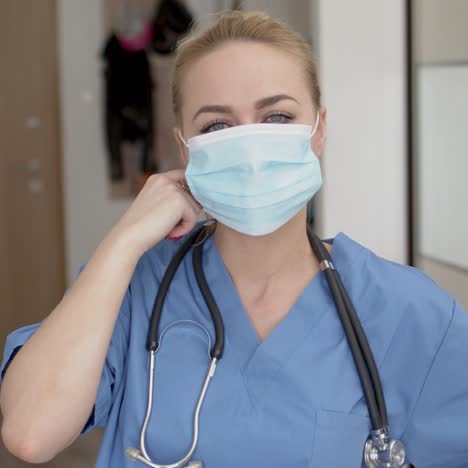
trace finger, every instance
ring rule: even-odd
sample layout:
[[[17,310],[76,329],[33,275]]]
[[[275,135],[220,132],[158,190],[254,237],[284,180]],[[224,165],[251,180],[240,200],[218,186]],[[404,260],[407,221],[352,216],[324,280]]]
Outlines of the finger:
[[[175,170],[177,171],[170,171],[170,174],[168,177],[175,182],[178,189],[184,194],[186,198],[194,209],[198,213],[202,208],[201,204],[194,198],[187,183],[185,176],[185,171]]]
[[[169,234],[168,234],[167,238],[171,240],[177,240],[184,236],[190,232],[192,231],[196,224],[196,220],[181,220],[179,224],[175,226]]]
[[[167,236],[168,239],[179,238],[185,235],[191,231],[197,223],[198,219],[198,213],[193,210],[191,206],[187,206],[180,221],[174,226]]]
[[[201,205],[196,201],[191,193],[186,180],[185,176],[185,172],[185,169],[176,170],[160,173],[167,179],[175,183],[178,189],[189,196],[191,201],[195,203],[194,207],[195,206],[201,207]]]
[[[195,199],[190,191],[190,189],[188,192],[182,191],[183,194],[186,199],[190,204],[196,212],[197,214],[201,211],[202,207],[202,205]]]
[[[185,200],[186,204],[185,208],[180,221],[168,234],[167,238],[175,237],[179,237],[191,231],[200,218],[200,212],[202,211],[202,207],[193,197],[190,193],[180,192]]]
[[[168,237],[179,237],[189,232],[195,225],[199,218],[199,215],[202,210],[201,206],[190,194],[183,193],[186,203],[186,208],[185,208],[181,219],[179,223],[169,232]]]

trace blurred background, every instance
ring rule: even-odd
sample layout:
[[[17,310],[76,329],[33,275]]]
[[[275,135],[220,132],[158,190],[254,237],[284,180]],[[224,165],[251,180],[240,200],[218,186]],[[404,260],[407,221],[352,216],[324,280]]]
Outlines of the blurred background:
[[[207,26],[225,9],[265,10],[287,22],[309,40],[318,57],[324,105],[328,108],[328,141],[323,163],[325,185],[310,210],[310,219],[322,237],[333,237],[340,230],[385,258],[419,267],[452,293],[468,308],[468,220],[468,31],[465,20],[468,16],[468,0],[243,0],[0,0],[0,336],[1,350],[7,333],[20,326],[39,321],[53,309],[76,274],[79,265],[87,261],[101,239],[125,211],[150,174],[180,167],[172,134],[174,122],[171,107],[170,82],[176,41],[189,32],[192,25]],[[96,431],[81,438],[46,467],[93,467],[102,432]],[[0,467],[18,468],[26,465],[10,457],[0,445]]]

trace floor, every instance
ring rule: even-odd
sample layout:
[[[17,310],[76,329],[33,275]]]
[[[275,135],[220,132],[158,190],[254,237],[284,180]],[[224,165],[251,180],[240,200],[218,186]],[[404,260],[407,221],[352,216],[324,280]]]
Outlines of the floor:
[[[9,454],[0,440],[0,468],[22,468],[30,466],[36,466],[46,468],[90,468],[94,467],[97,454],[101,440],[102,432],[99,428],[79,438],[73,445],[67,448],[52,461],[45,464],[29,464],[21,461]]]

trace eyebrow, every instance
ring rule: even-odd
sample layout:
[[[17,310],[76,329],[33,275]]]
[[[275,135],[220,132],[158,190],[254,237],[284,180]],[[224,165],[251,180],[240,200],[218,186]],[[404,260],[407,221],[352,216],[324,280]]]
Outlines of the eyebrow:
[[[277,95],[269,96],[256,101],[255,105],[255,109],[259,110],[269,106],[273,105],[282,100],[291,100],[298,103],[297,99],[293,98],[293,97],[286,94],[279,94]],[[214,112],[215,113],[232,113],[232,109],[230,106],[220,105],[207,105],[201,107],[195,114],[192,120],[193,122],[196,118],[196,117],[202,113]]]

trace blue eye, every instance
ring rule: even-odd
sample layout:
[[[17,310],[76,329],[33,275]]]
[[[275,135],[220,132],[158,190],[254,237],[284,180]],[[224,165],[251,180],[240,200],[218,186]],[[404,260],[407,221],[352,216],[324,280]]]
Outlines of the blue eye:
[[[265,121],[269,123],[285,123],[293,119],[293,117],[284,113],[277,113],[271,115],[267,117]]]
[[[225,122],[221,121],[216,121],[216,122],[209,124],[202,129],[201,130],[200,132],[203,133],[207,133],[215,131],[221,130],[228,127],[228,126]]]
[[[265,118],[264,122],[269,123],[286,123],[296,118],[292,115],[282,112],[278,112],[271,115]],[[220,120],[216,120],[209,123],[203,127],[200,131],[200,133],[208,133],[228,128],[232,125]]]

